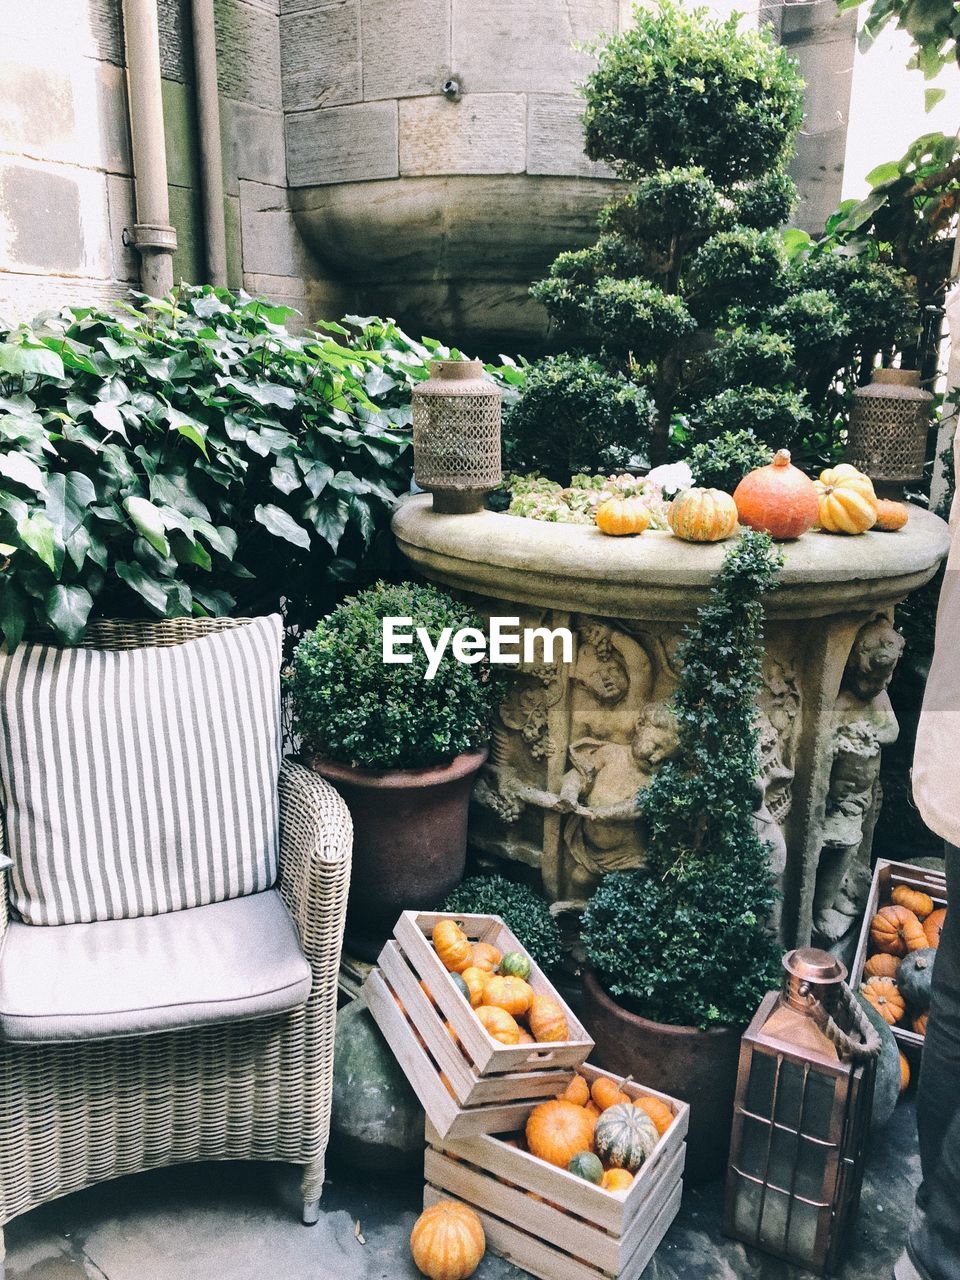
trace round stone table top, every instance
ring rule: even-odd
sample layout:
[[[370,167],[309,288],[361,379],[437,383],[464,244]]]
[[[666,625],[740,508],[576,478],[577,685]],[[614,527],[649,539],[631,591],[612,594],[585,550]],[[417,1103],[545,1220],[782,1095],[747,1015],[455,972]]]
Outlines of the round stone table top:
[[[637,537],[609,537],[592,526],[550,523],[488,511],[455,516],[433,512],[431,495],[419,494],[402,500],[391,523],[402,554],[427,579],[486,597],[549,608],[623,618],[688,620],[703,601],[724,559],[726,544],[690,544],[664,531],[649,531]],[[946,522],[922,508],[912,507],[908,526],[896,533],[870,532],[855,538],[812,531],[796,541],[781,544],[785,561],[778,590],[767,600],[767,615],[780,618],[828,616],[880,606],[901,600],[932,577],[949,550],[950,540]]]

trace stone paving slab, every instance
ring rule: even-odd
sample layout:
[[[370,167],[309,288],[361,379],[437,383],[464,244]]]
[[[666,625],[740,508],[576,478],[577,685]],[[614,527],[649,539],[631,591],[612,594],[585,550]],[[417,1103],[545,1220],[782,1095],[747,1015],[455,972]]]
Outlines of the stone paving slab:
[[[264,1165],[203,1165],[150,1173],[86,1191],[42,1208],[7,1226],[8,1280],[268,1280],[416,1280],[407,1242],[423,1189],[418,1177],[383,1185],[333,1165],[324,1193],[321,1221],[309,1230],[299,1224],[296,1175],[289,1169]],[[902,1244],[919,1175],[913,1105],[903,1103],[871,1151],[860,1217],[840,1280],[887,1280]],[[680,1215],[644,1275],[644,1280],[813,1280],[807,1274],[724,1239],[720,1232],[721,1185],[717,1183],[686,1193]],[[488,1255],[476,1273],[477,1280],[518,1280],[526,1274],[502,1260]],[[365,1244],[356,1238],[357,1221]]]

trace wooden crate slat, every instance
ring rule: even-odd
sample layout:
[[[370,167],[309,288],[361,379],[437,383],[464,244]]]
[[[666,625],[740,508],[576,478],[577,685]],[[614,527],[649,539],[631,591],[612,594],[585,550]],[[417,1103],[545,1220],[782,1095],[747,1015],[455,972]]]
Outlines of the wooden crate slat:
[[[670,1161],[661,1167],[659,1179],[649,1187],[637,1212],[620,1237],[619,1245],[618,1266],[624,1270],[640,1242],[646,1237],[652,1222],[656,1220],[662,1208],[673,1194],[673,1189],[681,1182],[686,1150],[682,1148],[675,1152]]]
[[[440,1190],[447,1191],[478,1209],[523,1226],[524,1230],[542,1243],[550,1245],[600,1269],[615,1275],[620,1263],[620,1243],[616,1237],[553,1205],[535,1200],[526,1192],[510,1186],[486,1173],[482,1173],[431,1148],[426,1148],[424,1174],[426,1181]]]
[[[651,1260],[678,1213],[682,1198],[683,1188],[682,1181],[676,1183],[666,1202],[661,1209],[646,1233],[639,1241],[633,1255],[623,1263],[619,1280],[638,1280]]]

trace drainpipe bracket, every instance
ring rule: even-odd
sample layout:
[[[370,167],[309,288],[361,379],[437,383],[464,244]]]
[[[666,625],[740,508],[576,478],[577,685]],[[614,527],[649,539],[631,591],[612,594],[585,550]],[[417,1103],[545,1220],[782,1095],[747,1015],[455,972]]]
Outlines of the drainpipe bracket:
[[[171,225],[136,223],[133,228],[133,244],[139,250],[173,253],[177,250],[177,237],[175,229]]]

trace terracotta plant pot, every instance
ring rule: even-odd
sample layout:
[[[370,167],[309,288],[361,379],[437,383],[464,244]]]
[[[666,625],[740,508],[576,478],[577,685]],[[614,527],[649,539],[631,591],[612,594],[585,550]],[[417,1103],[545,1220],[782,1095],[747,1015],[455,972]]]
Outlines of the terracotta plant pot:
[[[412,770],[371,771],[316,757],[308,764],[335,786],[346,802],[354,822],[354,847],[345,944],[348,951],[364,960],[375,960],[403,909],[434,909],[462,879],[465,865],[468,807],[475,776],[487,757],[487,749],[460,755],[446,766]]]
[[[722,1174],[727,1159],[737,1079],[741,1029],[719,1028],[703,1031],[694,1027],[659,1024],[627,1011],[608,995],[590,970],[584,975],[582,1021],[597,1043],[591,1061],[602,1068],[623,1075],[631,1075],[637,1082],[672,1095],[691,1105],[684,1179],[697,1184]]]

